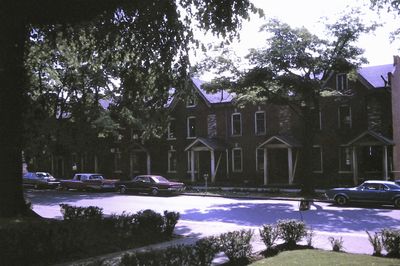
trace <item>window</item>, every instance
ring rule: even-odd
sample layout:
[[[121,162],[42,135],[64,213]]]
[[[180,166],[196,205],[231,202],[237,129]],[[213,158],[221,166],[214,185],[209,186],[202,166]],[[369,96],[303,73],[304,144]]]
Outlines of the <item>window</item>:
[[[193,116],[187,118],[187,138],[195,138],[196,136],[196,118]]]
[[[323,171],[323,157],[322,148],[319,146],[314,146],[312,150],[312,168],[313,172],[318,173],[322,173]]]
[[[346,91],[348,88],[348,83],[347,74],[341,73],[343,74],[337,74],[336,77],[336,89],[339,91]]]
[[[343,129],[347,129],[352,127],[351,110],[350,106],[339,106],[338,113],[338,118],[339,128]]]
[[[121,159],[121,153],[119,149],[118,148],[115,150],[114,157],[114,172],[120,172],[122,171],[121,164],[122,164]]]
[[[240,136],[242,134],[242,130],[241,115],[240,113],[233,113],[231,117],[232,131],[232,135],[235,136]]]
[[[193,92],[187,99],[186,103],[186,107],[195,107],[197,102],[196,99],[195,95]]]
[[[168,171],[169,173],[173,173],[177,171],[177,154],[175,150],[169,150],[168,153]]]
[[[176,130],[176,120],[173,118],[171,118],[169,123],[168,124],[167,139],[174,140],[172,139],[176,139],[176,134],[175,136]]]
[[[348,147],[340,147],[339,156],[339,171],[342,172],[351,172],[352,170],[352,149]]]
[[[208,131],[208,137],[211,138],[217,136],[217,124],[216,115],[214,114],[210,114],[212,115],[208,115],[207,119]]]
[[[234,148],[232,151],[232,166],[233,172],[242,172],[242,149],[240,148]]]
[[[191,153],[192,155],[191,151],[188,151],[187,154],[187,172],[191,172]],[[196,152],[192,153],[194,154],[194,172],[196,173],[198,170],[198,157]]]
[[[264,149],[256,149],[256,170],[259,171],[263,171],[264,169]]]
[[[314,116],[315,118],[314,117],[316,124],[316,129],[321,130],[322,130],[322,113],[323,112],[319,111],[317,112],[316,112]]]
[[[255,131],[256,135],[261,135],[266,133],[266,129],[265,112],[263,111],[259,111],[255,113]]]

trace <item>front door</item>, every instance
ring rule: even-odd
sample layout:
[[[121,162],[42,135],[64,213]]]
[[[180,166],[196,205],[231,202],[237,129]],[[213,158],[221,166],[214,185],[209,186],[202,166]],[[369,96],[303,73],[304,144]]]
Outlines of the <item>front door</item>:
[[[268,149],[267,151],[268,155],[267,154],[268,161],[267,165],[268,169],[268,180],[269,184],[288,184],[288,175],[289,177],[288,168],[288,153],[286,148],[276,148],[272,149]]]

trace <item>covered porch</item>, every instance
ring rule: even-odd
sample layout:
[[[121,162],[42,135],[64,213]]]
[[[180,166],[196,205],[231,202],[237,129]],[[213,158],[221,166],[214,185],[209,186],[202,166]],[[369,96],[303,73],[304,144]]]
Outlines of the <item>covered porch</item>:
[[[280,136],[272,136],[264,142],[259,145],[257,149],[264,149],[263,164],[264,173],[263,178],[263,184],[267,185],[272,183],[283,182],[287,184],[292,184],[295,176],[299,155],[299,150],[300,144],[295,140],[293,138]],[[280,175],[280,178],[277,178],[276,175]]]
[[[191,181],[194,182],[196,178],[195,174],[196,164],[196,159],[197,157],[198,170],[200,175],[200,169],[205,169],[203,173],[208,175],[212,183],[214,183],[216,179],[216,176],[221,167],[221,161],[223,157],[227,156],[228,152],[226,145],[221,141],[217,139],[209,138],[197,138],[185,148],[185,151],[190,153],[189,160],[189,166]],[[207,156],[200,156],[200,153],[204,153],[209,154]],[[202,164],[198,161],[200,157],[203,157]],[[203,176],[199,176],[199,178],[203,178]],[[207,163],[207,158],[209,159]],[[228,158],[226,158],[227,163]],[[227,169],[228,172],[228,166]]]
[[[351,149],[352,153],[352,163],[353,181],[355,185],[366,179],[372,179],[380,178],[384,180],[389,180],[389,173],[392,168],[392,151],[393,141],[373,131],[368,130],[353,139],[345,145]]]

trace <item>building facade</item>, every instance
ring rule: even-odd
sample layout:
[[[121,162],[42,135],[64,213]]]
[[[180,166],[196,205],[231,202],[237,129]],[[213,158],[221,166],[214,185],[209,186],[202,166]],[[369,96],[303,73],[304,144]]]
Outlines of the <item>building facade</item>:
[[[205,180],[216,185],[243,185],[256,186],[281,185],[286,186],[299,184],[299,174],[302,168],[302,121],[295,110],[287,106],[268,103],[242,106],[237,105],[235,95],[223,90],[212,93],[205,91],[201,86],[203,82],[193,77],[191,85],[192,93],[190,97],[184,99],[174,98],[168,103],[169,121],[164,138],[141,141],[134,133],[128,138],[104,146],[101,153],[92,152],[78,158],[73,155],[52,159],[47,171],[56,170],[59,176],[67,176],[71,174],[71,165],[75,161],[80,162],[76,170],[88,172],[100,172],[110,177],[124,178],[145,173],[161,174],[169,178],[183,181],[187,183],[199,183],[204,184]],[[331,77],[325,85],[339,92],[332,96],[321,97],[319,115],[315,118],[317,123],[312,152],[312,174],[311,178],[316,186],[332,186],[357,184],[367,179],[389,179],[400,176],[400,112],[399,108],[400,98],[400,61],[398,56],[393,64],[360,68],[355,78],[350,79],[348,73],[339,73]],[[351,94],[343,93],[350,90]]]

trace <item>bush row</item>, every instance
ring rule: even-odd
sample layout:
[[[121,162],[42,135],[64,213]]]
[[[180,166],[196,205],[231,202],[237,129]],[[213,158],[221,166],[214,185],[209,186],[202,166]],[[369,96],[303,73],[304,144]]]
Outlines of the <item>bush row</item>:
[[[387,255],[387,256],[400,258],[400,230],[398,229],[384,229],[379,232],[374,232],[374,234],[373,235],[366,231],[367,234],[370,242],[373,247],[374,250],[373,255],[376,256],[382,256],[382,251],[386,249]]]
[[[101,254],[163,241],[171,237],[176,224],[179,218],[179,213],[165,211],[164,216],[151,210],[146,210],[133,214],[112,215],[111,217],[104,217],[102,209],[95,207],[86,208],[61,205],[61,210],[64,217],[63,221],[55,220],[14,221],[0,224],[0,261],[8,265],[43,265]]]

